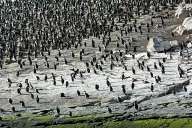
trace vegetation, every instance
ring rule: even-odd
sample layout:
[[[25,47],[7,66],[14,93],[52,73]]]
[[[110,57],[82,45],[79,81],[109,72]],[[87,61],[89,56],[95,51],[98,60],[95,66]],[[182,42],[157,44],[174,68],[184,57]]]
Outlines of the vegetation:
[[[122,121],[116,120],[111,118],[111,115],[104,115],[100,116],[96,115],[74,116],[75,117],[64,116],[56,117],[52,115],[45,115],[25,114],[21,116],[22,117],[12,115],[2,116],[2,121],[0,122],[5,122],[11,127],[17,127],[22,125],[23,128],[30,128],[40,127],[40,128],[45,126],[49,128],[93,128],[97,127],[102,128],[191,128],[192,126],[192,119],[190,118],[184,118],[164,119],[161,118],[157,119],[147,119],[130,121],[128,120],[120,120]],[[55,121],[59,119],[60,120],[59,122]]]

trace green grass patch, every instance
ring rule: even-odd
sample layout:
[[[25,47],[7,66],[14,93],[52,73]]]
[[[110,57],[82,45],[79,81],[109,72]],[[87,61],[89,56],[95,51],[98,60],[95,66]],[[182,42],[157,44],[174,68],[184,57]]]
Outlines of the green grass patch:
[[[103,128],[192,128],[192,119],[188,118],[183,118],[185,119],[149,119],[145,120],[129,121],[110,121],[103,124]]]
[[[47,127],[50,128],[94,128],[94,127],[88,124],[84,123],[79,123],[75,124],[71,124],[59,125],[54,125]]]
[[[30,116],[28,120],[31,121],[46,122],[44,123],[52,121],[54,118],[54,116],[50,115],[42,115],[44,116],[36,115],[31,115],[31,118]]]
[[[2,117],[2,121],[12,121],[16,120],[16,116],[14,115],[5,115],[3,116]]]
[[[23,128],[27,127],[28,128],[29,128],[34,121],[40,122],[44,123],[48,125],[48,128],[96,128],[94,127],[103,128],[192,128],[192,118],[182,118],[164,119],[160,119],[162,118],[156,119],[147,119],[131,121],[127,120],[119,121],[112,119],[110,114],[102,115],[93,114],[93,115],[76,116],[70,117],[69,116],[57,117],[61,120],[63,120],[62,124],[53,124],[54,119],[58,118],[52,115],[42,115],[28,114],[24,114],[19,117],[15,115],[8,115],[2,116],[2,120],[4,121],[8,121],[13,122],[11,121],[18,122],[12,127],[19,125],[19,126],[23,124]]]

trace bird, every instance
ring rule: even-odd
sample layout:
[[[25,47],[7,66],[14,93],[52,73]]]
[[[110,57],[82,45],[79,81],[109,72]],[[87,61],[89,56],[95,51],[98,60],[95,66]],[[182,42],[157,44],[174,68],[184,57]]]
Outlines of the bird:
[[[17,71],[16,76],[19,77],[20,73],[21,72]]]
[[[102,47],[98,46],[99,50],[99,52],[101,52],[101,48]]]
[[[21,95],[21,89],[19,87],[17,90],[17,93]]]
[[[109,86],[110,90],[110,92],[113,92],[113,90],[112,86]]]
[[[95,86],[96,91],[97,90],[99,90],[99,85],[97,83]]]
[[[156,83],[159,83],[159,81],[158,77],[155,76],[155,79]]]
[[[54,68],[56,71],[57,67],[57,64],[54,64]]]
[[[29,85],[32,89],[34,88],[32,84],[30,82]]]
[[[37,63],[35,65],[36,70],[37,68],[38,70],[38,66],[39,67]]]
[[[111,115],[112,111],[112,110],[109,106],[108,108],[108,111]]]
[[[151,77],[153,77],[153,73],[151,71],[150,73]]]
[[[166,62],[166,58],[163,58],[163,62],[165,63]]]
[[[150,69],[148,65],[147,67],[147,71],[150,72]]]
[[[95,48],[95,42],[92,38],[92,47]]]
[[[48,62],[47,63],[46,65],[48,69],[50,66]]]
[[[122,85],[122,90],[125,95],[126,93],[125,85]]]
[[[110,66],[110,70],[113,70],[113,63],[111,63]]]
[[[119,43],[117,41],[116,47],[119,48]]]
[[[10,88],[12,84],[10,82],[9,84],[9,88]]]
[[[184,86],[183,88],[185,92],[187,92],[187,88]]]
[[[162,65],[163,64],[159,61],[158,60],[159,66],[160,68]]]
[[[88,68],[87,67],[87,72],[90,73],[90,69]]]
[[[77,90],[77,95],[80,96],[81,95],[79,90]]]
[[[66,66],[68,63],[68,62],[66,58],[64,59]]]
[[[14,105],[13,107],[11,107],[12,112],[16,112]]]
[[[132,66],[132,73],[135,74],[135,70]]]
[[[86,63],[86,67],[89,67],[89,63],[87,61]]]
[[[36,68],[34,66],[33,72],[36,73]]]
[[[80,55],[80,61],[82,61],[83,57],[82,59],[82,55]]]
[[[157,76],[159,82],[161,82],[161,77],[159,76]]]
[[[62,93],[61,92],[60,97],[65,97],[65,95],[66,94]]]
[[[48,77],[47,78],[47,73],[44,78],[44,81],[47,81]]]
[[[22,107],[25,107],[25,105],[24,101],[20,101]]]
[[[58,54],[60,57],[61,55],[61,53],[59,49]]]
[[[39,103],[39,99],[40,100],[37,94],[36,98],[36,102]]]
[[[91,97],[89,95],[85,90],[85,97],[87,98]]]
[[[106,83],[108,87],[112,85],[111,84],[108,77],[107,76]]]
[[[134,103],[134,106],[137,111],[138,110],[139,110],[138,104],[136,100]]]
[[[53,72],[52,75],[53,79],[55,79],[55,76]]]
[[[154,87],[152,83],[151,85],[151,89],[152,93],[154,91]]]
[[[64,84],[64,80],[62,76],[61,75],[61,80],[62,86]]]
[[[103,71],[103,69],[101,65],[99,65],[99,70],[102,71]]]
[[[150,58],[151,56],[150,52],[147,52],[147,57]]]
[[[69,82],[67,80],[65,86],[66,84],[66,89],[69,85]]]
[[[72,52],[72,56],[74,59],[75,55],[74,52]]]
[[[57,105],[56,110],[58,115],[60,115],[60,109]]]
[[[80,72],[80,77],[83,78],[83,74],[84,73]]]
[[[13,104],[13,100],[10,98],[9,97],[8,102],[11,104]]]
[[[97,74],[97,72],[95,68],[93,68],[94,73]]]
[[[121,77],[123,81],[125,78],[125,76],[123,72]]]
[[[161,72],[162,70],[162,74],[165,74],[165,69],[163,65],[162,65],[161,69],[162,68]]]
[[[72,113],[73,112],[69,111],[69,116],[72,117]]]
[[[12,83],[11,79],[9,78],[6,80],[10,83]]]
[[[127,71],[128,70],[127,66],[124,65],[124,69]]]
[[[55,57],[56,61],[59,61],[59,59],[56,55]]]
[[[155,61],[154,64],[154,69],[157,69],[157,66]]]
[[[26,89],[25,87],[26,92],[29,92],[29,86],[30,85],[26,86]]]
[[[22,70],[23,66],[22,63],[21,65],[20,63],[19,65]]]
[[[122,98],[118,97],[118,102],[121,102],[119,103],[123,102]]]
[[[36,93],[39,93],[39,89],[36,89]]]
[[[23,84],[22,86],[22,83],[18,83],[18,87],[21,88],[22,88]]]
[[[94,66],[94,62],[92,61],[90,61],[90,63],[93,67]]]
[[[29,80],[27,79],[25,79],[25,83],[28,84],[29,84]]]
[[[32,99],[34,99],[34,95],[31,93],[30,95]]]
[[[134,82],[133,81],[131,86],[132,90],[133,90],[135,86]]]
[[[53,83],[53,85],[56,85],[56,80],[54,78]]]
[[[35,79],[40,80],[40,77],[38,76],[35,77],[37,78]]]

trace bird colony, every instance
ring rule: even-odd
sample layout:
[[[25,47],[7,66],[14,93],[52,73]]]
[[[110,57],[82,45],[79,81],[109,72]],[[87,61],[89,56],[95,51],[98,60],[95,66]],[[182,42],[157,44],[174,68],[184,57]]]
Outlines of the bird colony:
[[[192,88],[190,80],[191,76],[190,49],[187,44],[191,41],[186,41],[181,35],[177,46],[151,52],[147,49],[148,41],[154,37],[160,36],[168,41],[177,40],[176,33],[171,32],[179,23],[178,19],[174,16],[174,12],[180,1],[154,0],[54,0],[17,0],[11,1],[7,0],[0,2],[0,101],[0,115],[24,112],[32,112],[32,113],[44,111],[62,114],[76,115],[81,114],[104,113],[115,113],[124,112],[128,114],[132,113],[133,116],[140,115],[140,116],[157,114],[162,115],[173,114],[171,115],[190,113],[190,99]],[[159,44],[154,41],[154,45]]]

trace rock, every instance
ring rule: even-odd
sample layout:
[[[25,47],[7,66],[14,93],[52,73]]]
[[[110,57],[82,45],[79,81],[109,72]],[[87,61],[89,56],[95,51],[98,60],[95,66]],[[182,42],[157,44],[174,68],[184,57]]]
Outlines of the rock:
[[[191,34],[192,32],[192,17],[189,17],[185,18],[185,19],[182,24],[183,25],[178,26],[177,28],[173,30],[173,33],[176,33],[180,35],[189,34]]]
[[[62,124],[66,123],[65,122],[63,118],[58,118],[54,120],[53,123],[55,125]]]
[[[178,19],[182,19],[187,17],[191,12],[192,8],[192,4],[187,4],[184,2],[183,2],[180,4],[179,5],[177,8],[176,13],[175,11],[175,15]]]

